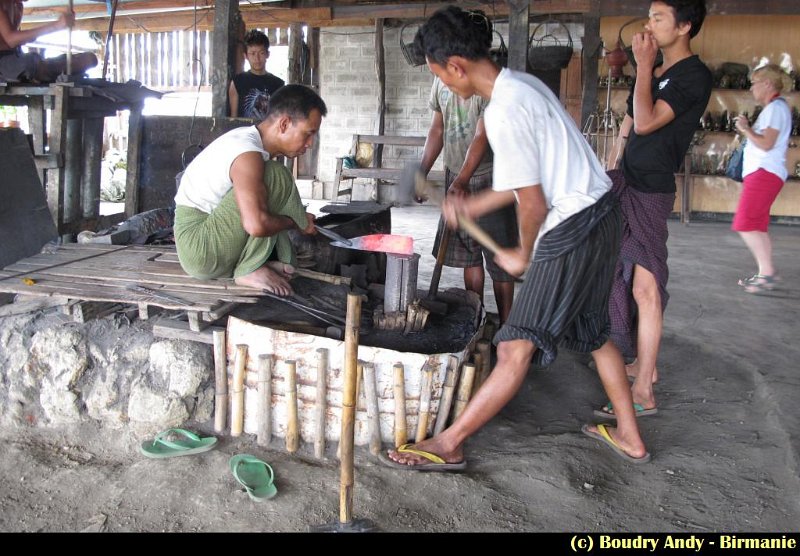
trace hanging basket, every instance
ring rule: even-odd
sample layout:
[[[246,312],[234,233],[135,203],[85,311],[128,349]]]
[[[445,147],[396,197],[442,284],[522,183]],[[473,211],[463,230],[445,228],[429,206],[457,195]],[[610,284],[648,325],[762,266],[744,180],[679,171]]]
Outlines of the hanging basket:
[[[568,28],[558,20],[551,19],[537,25],[531,34],[528,47],[528,64],[532,70],[548,71],[566,68],[573,54],[573,43]],[[559,26],[565,30],[567,37],[566,44],[560,39],[548,31],[548,25],[552,24]],[[537,37],[537,32],[544,26],[544,33]]]
[[[401,28],[400,35],[400,44],[403,55],[407,63],[412,66],[420,66],[426,64],[426,59],[424,53],[420,52],[414,45],[413,38],[410,43],[403,43],[403,31],[411,24],[407,23]]]
[[[625,52],[635,72],[637,64],[632,50],[632,46],[626,46],[622,38],[622,31],[629,25],[638,21],[644,20],[646,18],[633,18],[621,26],[618,35],[618,44]],[[663,61],[663,56],[661,50],[659,49],[656,56],[654,67],[661,65]]]
[[[499,32],[495,30],[494,32],[500,39],[500,46],[495,48],[491,48],[489,52],[490,56],[496,64],[502,67],[508,67],[508,50],[503,38],[503,37]]]

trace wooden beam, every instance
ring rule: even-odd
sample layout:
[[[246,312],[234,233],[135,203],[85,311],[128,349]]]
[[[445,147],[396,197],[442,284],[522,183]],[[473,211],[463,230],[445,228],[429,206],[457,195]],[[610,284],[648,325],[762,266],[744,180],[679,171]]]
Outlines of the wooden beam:
[[[290,8],[267,5],[242,5],[240,11],[248,28],[283,28],[292,23],[304,23],[311,27],[372,26],[376,19],[422,19],[450,3],[439,3],[371,4],[353,4],[314,8]],[[197,14],[193,10],[194,2],[186,0],[162,0],[151,2],[126,2],[120,5],[115,23],[115,33],[160,32],[183,29],[187,30],[196,26],[201,30],[214,30],[214,3],[209,0],[199,0]],[[530,14],[582,14],[589,10],[592,0],[536,0],[528,2]],[[91,5],[76,6],[76,11],[86,16],[77,20],[73,29],[106,32],[108,15]],[[26,29],[46,21],[54,21],[60,12],[49,7],[26,10],[22,28]],[[500,2],[491,9],[486,9],[491,17],[507,17],[510,12],[508,2]],[[218,3],[221,9],[226,10],[232,6],[227,3]],[[642,13],[641,3],[636,13]]]
[[[708,15],[800,15],[800,3],[795,0],[707,0],[707,7]],[[600,11],[601,17],[612,16],[646,16],[649,3],[638,0],[601,0]]]

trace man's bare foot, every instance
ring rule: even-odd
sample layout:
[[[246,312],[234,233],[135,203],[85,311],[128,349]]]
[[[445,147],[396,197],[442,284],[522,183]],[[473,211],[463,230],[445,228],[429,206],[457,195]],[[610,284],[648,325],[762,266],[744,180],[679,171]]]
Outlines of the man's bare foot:
[[[282,296],[289,296],[293,294],[293,290],[288,282],[294,271],[294,267],[288,264],[282,263],[278,261],[270,261],[253,272],[235,279],[236,284],[253,288],[277,295]]]
[[[456,450],[449,451],[437,441],[437,437],[435,437],[409,446],[410,449],[426,452],[429,454],[437,456],[447,463],[460,463],[464,461],[463,450],[460,445]],[[388,457],[393,461],[402,464],[412,466],[420,466],[434,463],[431,459],[412,452],[400,452],[396,450],[388,450]]]
[[[631,379],[635,379],[638,375],[639,371],[639,363],[637,358],[630,364],[626,364],[625,367],[627,376]],[[654,370],[652,383],[654,384],[658,382],[658,371],[657,366]]]

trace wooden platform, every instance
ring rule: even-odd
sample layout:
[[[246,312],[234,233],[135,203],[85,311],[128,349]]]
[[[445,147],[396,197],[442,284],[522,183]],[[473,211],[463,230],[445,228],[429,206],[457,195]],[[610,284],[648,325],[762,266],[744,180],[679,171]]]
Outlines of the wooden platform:
[[[0,271],[0,292],[62,298],[71,301],[138,305],[140,318],[148,318],[151,306],[187,312],[190,330],[198,332],[215,320],[223,316],[238,303],[255,303],[259,293],[253,289],[236,285],[232,279],[198,280],[190,277],[181,269],[174,246],[118,246],[91,244],[68,244],[57,247],[53,253],[42,253],[20,260]]]

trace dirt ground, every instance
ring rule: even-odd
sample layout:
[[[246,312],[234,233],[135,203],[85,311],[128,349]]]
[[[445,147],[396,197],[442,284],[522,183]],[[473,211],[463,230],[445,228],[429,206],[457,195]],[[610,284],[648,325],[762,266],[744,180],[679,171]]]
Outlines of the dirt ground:
[[[469,469],[464,473],[416,473],[384,467],[363,448],[357,448],[354,517],[370,519],[380,530],[397,532],[594,531],[636,532],[797,531],[800,520],[798,445],[800,388],[796,282],[800,274],[800,227],[774,227],[775,257],[784,279],[782,289],[768,295],[752,296],[740,292],[735,280],[753,270],[744,246],[725,224],[681,224],[670,222],[671,292],[659,362],[658,414],[641,418],[640,424],[653,461],[640,467],[625,463],[603,445],[580,434],[580,427],[605,400],[598,378],[585,365],[586,357],[564,352],[550,369],[531,372],[517,397],[465,446]],[[297,532],[338,520],[339,474],[334,444],[323,461],[314,460],[312,446],[302,445],[297,455],[289,455],[276,437],[268,450],[257,446],[254,437],[221,437],[218,448],[205,454],[161,460],[145,459],[136,450],[141,438],[93,424],[68,429],[0,428],[0,531]],[[272,500],[254,504],[239,487],[228,469],[228,458],[238,453],[253,453],[275,468],[278,495]],[[433,263],[429,253],[437,213],[430,207],[394,210],[394,234],[414,229],[421,260],[419,284],[427,285]],[[459,271],[445,269],[443,285],[460,285]],[[187,427],[209,432],[213,423],[187,423]]]

